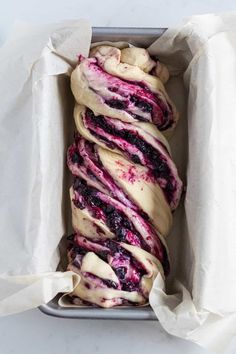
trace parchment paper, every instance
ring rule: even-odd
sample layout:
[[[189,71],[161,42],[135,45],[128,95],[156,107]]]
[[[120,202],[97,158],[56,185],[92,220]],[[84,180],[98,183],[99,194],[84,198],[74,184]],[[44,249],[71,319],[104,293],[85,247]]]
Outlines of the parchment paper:
[[[195,16],[178,28],[169,30],[151,46],[150,53],[159,53],[159,58],[171,64],[173,73],[184,73],[185,86],[188,90],[188,153],[187,190],[185,202],[186,222],[174,229],[169,242],[176,240],[177,253],[172,251],[172,257],[175,261],[173,280],[168,289],[170,296],[164,293],[161,279],[157,278],[149,300],[163,327],[170,333],[195,342],[211,350],[221,352],[236,333],[236,223],[235,213],[236,209],[236,160],[235,156],[236,146],[234,135],[236,130],[235,109],[236,87],[236,13],[218,16],[214,15]]]
[[[72,114],[74,103],[70,90],[69,77],[72,65],[76,63],[78,50],[82,55],[88,55],[91,38],[91,28],[86,20],[75,21],[41,27],[19,24],[6,44],[0,50],[0,93],[1,101],[0,124],[1,169],[0,180],[1,189],[0,200],[0,220],[1,230],[0,261],[0,315],[23,311],[47,302],[59,292],[70,291],[79,279],[72,278],[72,273],[55,273],[59,262],[58,244],[69,228],[65,212],[70,213],[69,203],[67,206],[68,188],[68,178],[65,157],[66,149],[73,134],[73,118]]]
[[[222,351],[236,332],[236,285],[235,281],[236,267],[236,220],[234,216],[236,208],[236,150],[234,109],[236,93],[236,42],[235,38],[236,14],[223,15],[208,15],[192,17],[178,28],[169,30],[150,47],[150,52],[158,55],[161,60],[168,64],[174,77],[168,83],[168,91],[181,112],[181,120],[171,139],[171,143],[174,159],[187,186],[187,193],[175,215],[174,226],[168,240],[172,262],[172,273],[167,282],[167,293],[163,292],[164,287],[160,278],[156,279],[150,298],[150,302],[162,326],[170,333],[190,340],[215,351]],[[0,94],[2,106],[0,113],[0,160],[2,168],[0,176],[1,189],[0,200],[1,239],[0,254],[0,311],[2,315],[23,311],[49,301],[59,292],[70,292],[79,280],[70,272],[56,272],[59,260],[58,245],[61,239],[70,229],[70,212],[68,198],[69,175],[65,163],[65,151],[72,137],[73,125],[73,100],[69,87],[69,75],[79,53],[87,56],[91,37],[91,28],[85,20],[40,27],[18,26],[4,47],[0,49]]]

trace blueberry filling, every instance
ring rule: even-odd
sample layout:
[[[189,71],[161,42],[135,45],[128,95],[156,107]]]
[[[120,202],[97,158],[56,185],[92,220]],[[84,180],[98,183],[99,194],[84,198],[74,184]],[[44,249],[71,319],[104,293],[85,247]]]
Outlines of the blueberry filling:
[[[67,157],[68,165],[72,173],[83,178],[87,177],[90,182],[93,181],[93,185],[99,186],[109,194],[116,198],[121,202],[127,206],[135,210],[140,212],[147,220],[149,216],[141,210],[116,183],[113,178],[104,168],[102,164],[95,148],[94,149],[95,144],[87,142],[81,137],[77,135],[75,138],[75,143],[69,147]],[[84,206],[81,204],[80,208]],[[76,183],[80,183],[79,181],[75,182]]]
[[[88,167],[87,169],[87,174],[92,180],[97,181],[98,181],[98,179],[94,174]]]
[[[73,249],[74,252],[81,255],[85,255],[86,254],[86,250],[79,246],[75,246]]]
[[[84,63],[82,65],[84,71],[83,72],[88,81],[88,85],[91,91],[100,96],[109,107],[125,111],[136,119],[139,120],[152,122],[157,125],[160,130],[166,129],[172,126],[174,122],[172,107],[161,94],[152,92],[145,83],[130,80],[130,81],[113,76],[105,71],[99,65],[96,59],[90,58],[92,59],[84,59]]]
[[[133,102],[134,103],[136,107],[140,108],[143,112],[152,112],[153,108],[151,104],[146,102],[142,100],[136,96],[132,95],[130,98],[131,102]]]
[[[153,108],[151,104],[133,95],[130,96],[130,101],[143,112],[146,113],[151,113],[153,110]],[[128,106],[128,102],[126,101],[122,101],[118,99],[111,99],[109,100],[105,100],[105,102],[109,107],[121,110],[126,110]],[[148,120],[143,117],[137,114],[131,113],[133,112],[128,111],[133,117],[143,121]],[[164,116],[168,115],[168,112],[164,111]]]
[[[155,231],[149,222],[148,216],[128,200],[124,198],[121,194],[117,194],[121,200],[121,204],[114,207],[114,201],[106,197],[110,192],[112,185],[108,185],[108,189],[103,192],[99,189],[101,184],[107,187],[107,181],[111,178],[103,168],[97,154],[93,144],[87,142],[82,138],[77,137],[76,139],[78,146],[74,144],[69,148],[68,157],[69,165],[78,177],[75,178],[73,187],[75,192],[73,200],[74,205],[81,210],[87,208],[88,211],[95,219],[102,220],[116,237],[118,241],[126,242],[132,245],[140,247],[153,254],[162,262],[164,254],[163,251],[163,245]],[[74,170],[76,164],[70,166],[70,157],[75,151],[86,159],[88,158],[87,162],[80,165]],[[130,208],[136,212],[134,224],[129,221],[132,214]],[[94,175],[93,170],[96,174],[95,183],[88,179],[87,176]],[[127,205],[128,209],[124,209],[124,204]],[[139,218],[140,227],[136,222]],[[101,175],[104,175],[101,183]],[[98,183],[96,180],[97,176],[99,179]]]
[[[140,157],[139,159],[138,155],[134,154],[131,155],[131,159],[134,163],[139,164],[141,164]]]
[[[76,177],[74,180],[73,188],[77,191],[84,197],[90,198],[88,199],[91,200],[92,196],[96,194],[96,189],[92,187],[88,187],[86,181],[80,178]],[[94,203],[96,203],[96,198],[94,198]]]
[[[71,159],[73,163],[76,163],[81,164],[83,160],[81,156],[75,151],[72,156]]]
[[[118,229],[117,233],[116,234],[118,241],[123,242],[127,241],[126,240],[126,238],[127,230],[126,230],[122,228],[123,229]]]
[[[127,108],[127,102],[121,101],[117,99],[113,99],[109,100],[105,101],[105,102],[109,107],[117,109],[123,110]]]
[[[108,87],[108,89],[110,92],[114,92],[114,93],[118,91],[118,88],[116,87]]]
[[[88,272],[86,272],[85,271],[84,276],[89,278],[93,280],[99,279],[98,280],[101,282],[106,286],[109,288],[117,289],[118,288],[118,284],[113,281],[109,279],[106,279],[100,278],[93,274]]]
[[[109,248],[111,253],[113,255],[117,253],[120,254],[125,257],[130,257],[129,252],[122,247],[121,248],[120,244],[115,241],[108,239],[106,240],[105,240],[103,244],[104,246]]]
[[[113,213],[115,210],[115,208],[111,205],[107,205],[105,210],[107,214]]]
[[[102,260],[106,261],[107,260],[108,252],[104,251],[98,251],[97,254]]]
[[[108,286],[110,288],[118,289],[116,288],[118,287],[117,284],[115,282],[108,279],[104,280],[103,279],[104,284]]]
[[[74,200],[73,203],[74,201],[75,206],[81,210],[85,209],[85,205],[78,200]]]
[[[107,213],[106,211],[107,207],[103,208],[104,212],[105,211],[107,218],[106,224],[111,230],[117,234],[120,230],[121,228],[124,229],[128,223],[128,222],[127,218],[122,215],[122,213],[116,210],[115,210],[112,212]],[[132,229],[132,227],[130,224],[130,228]]]
[[[76,205],[78,198],[83,207],[86,207],[93,217],[104,222],[112,233],[116,236],[116,240],[120,242],[124,242],[141,248],[154,255],[159,259],[161,263],[165,263],[164,271],[167,274],[169,270],[168,265],[168,257],[164,246],[159,238],[158,234],[154,232],[149,223],[141,224],[144,222],[139,215],[139,222],[142,227],[142,231],[139,232],[132,222],[129,219],[122,210],[120,210],[102,199],[102,194],[95,189],[87,185],[87,182],[77,177],[76,176],[74,186],[78,186],[76,190],[74,187],[75,193],[74,204]],[[79,198],[76,194],[78,192]]]
[[[146,272],[140,264],[136,260],[132,255],[117,243],[111,240],[101,241],[94,243],[94,247],[101,245],[110,249],[104,256],[103,260],[109,263],[109,255],[115,261],[110,263],[111,266],[115,272],[120,282],[121,290],[128,291],[139,291],[139,285],[141,278]],[[76,240],[70,240],[72,247],[72,249],[70,245],[69,251],[73,259],[73,264],[80,269],[81,265],[80,263],[76,262],[77,255],[84,256],[87,252],[91,251],[90,247],[85,248],[77,245]],[[105,285],[109,288],[117,289],[118,287],[117,283],[109,279],[103,279],[99,278],[99,279]],[[91,279],[97,280],[98,277],[93,274],[85,272],[83,276],[87,276]],[[96,253],[101,259],[101,255],[99,251],[96,251]],[[74,238],[77,235],[73,234]],[[123,267],[122,264],[126,264]]]
[[[95,116],[91,110],[87,109],[86,115],[87,113],[87,115],[95,125],[96,126],[102,129],[106,132],[112,135],[119,137],[136,146],[141,152],[145,154],[152,165],[156,168],[161,164],[163,165],[163,160],[160,155],[158,151],[151,145],[138,136],[137,132],[132,132],[128,130],[123,129],[121,130],[116,129],[116,128],[109,124],[107,122],[102,115],[96,116]],[[90,130],[91,134],[92,133],[94,132]],[[168,166],[165,167],[168,168]],[[134,156],[136,155],[131,155]],[[136,158],[135,156],[134,159]]]
[[[165,183],[161,185],[164,191],[166,197],[169,203],[173,200],[176,188],[175,181],[172,176],[172,173],[164,156],[161,155],[157,149],[140,137],[139,137],[138,133],[123,129],[122,130],[116,129],[113,125],[109,124],[103,115],[95,116],[91,110],[87,109],[86,113],[86,117],[88,117],[89,121],[97,127],[114,136],[119,137],[123,139],[136,147],[140,151],[144,154],[147,164],[151,169],[154,177],[157,179],[164,179]],[[144,165],[140,160],[139,156],[135,154],[130,154],[126,150],[126,154],[129,154],[130,159],[135,163]],[[107,143],[107,139],[100,135],[95,133],[92,129],[89,129],[91,134],[95,135],[100,139]],[[116,145],[114,142],[108,144]]]
[[[130,281],[123,283],[123,290],[125,291],[132,292],[130,291],[135,291],[137,289],[137,285]]]
[[[97,192],[95,188],[88,186],[86,182],[80,178],[76,177],[74,183],[73,188],[83,197],[83,204],[79,201],[79,207],[86,205],[89,207],[94,217],[97,217],[98,213],[97,207],[102,211],[105,217],[105,222],[109,229],[116,235],[118,240],[127,241],[131,241],[135,245],[141,246],[146,250],[150,251],[149,246],[145,244],[142,238],[139,234],[134,228],[132,223],[128,219],[121,211],[115,209],[115,207],[104,202],[96,196]],[[132,231],[132,237],[127,238],[128,231]],[[74,200],[75,206],[77,202],[78,203],[77,199]]]
[[[127,272],[127,268],[123,267],[118,267],[116,270],[116,274],[120,280],[124,280],[125,278],[125,276]]]

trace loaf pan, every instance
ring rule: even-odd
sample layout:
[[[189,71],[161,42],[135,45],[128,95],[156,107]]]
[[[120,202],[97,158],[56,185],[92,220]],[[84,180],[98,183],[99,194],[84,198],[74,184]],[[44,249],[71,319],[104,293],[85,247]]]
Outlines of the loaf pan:
[[[56,297],[48,303],[40,306],[39,309],[45,314],[57,317],[66,318],[91,319],[102,319],[125,320],[153,320],[157,318],[150,306],[144,307],[117,308],[109,309],[96,308],[92,307],[76,308],[73,307],[69,308],[63,308],[58,305],[58,297]],[[163,34],[166,29],[164,28],[136,28],[94,27],[92,31],[92,42],[109,41],[115,42],[120,41],[128,42],[136,46],[147,47]]]

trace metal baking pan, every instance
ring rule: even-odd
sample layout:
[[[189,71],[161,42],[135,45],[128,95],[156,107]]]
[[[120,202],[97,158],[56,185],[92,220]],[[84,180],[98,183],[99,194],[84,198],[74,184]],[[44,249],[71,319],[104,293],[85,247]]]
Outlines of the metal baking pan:
[[[40,306],[39,309],[45,314],[57,317],[66,318],[91,319],[101,319],[134,320],[153,320],[157,318],[150,306],[144,307],[117,308],[111,309],[106,309],[90,307],[78,308],[73,307],[69,308],[63,308],[58,305],[58,296],[53,299],[53,300],[46,304]],[[154,40],[161,36],[166,29],[164,28],[136,28],[94,27],[92,33],[92,42],[109,41],[126,41],[136,46],[147,47],[154,42]]]

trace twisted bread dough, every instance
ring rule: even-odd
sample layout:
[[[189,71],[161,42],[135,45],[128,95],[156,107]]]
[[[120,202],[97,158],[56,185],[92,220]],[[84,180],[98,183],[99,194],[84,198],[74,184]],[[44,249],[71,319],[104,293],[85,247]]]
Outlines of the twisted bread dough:
[[[172,222],[172,212],[177,206],[181,195],[182,183],[171,157],[169,144],[160,131],[173,128],[177,122],[178,114],[174,105],[166,93],[163,83],[167,81],[169,76],[167,68],[162,64],[153,60],[145,49],[135,47],[122,49],[109,46],[99,46],[92,49],[89,58],[80,57],[80,62],[71,75],[71,88],[77,102],[74,113],[75,121],[78,132],[73,143],[68,150],[67,159],[68,166],[75,178],[70,193],[72,212],[72,222],[75,233],[69,237],[68,258],[69,262],[68,269],[80,274],[81,281],[70,295],[71,302],[76,305],[85,304],[93,304],[103,307],[111,307],[121,305],[146,305],[154,279],[159,272],[163,278],[169,271],[168,249],[164,238],[169,232]]]
[[[80,57],[80,63],[72,73],[71,78],[71,88],[77,102],[90,108],[96,115],[101,114],[127,122],[142,121],[154,123],[160,130],[166,130],[174,127],[178,119],[178,114],[176,109],[166,92],[162,81],[157,77],[144,72],[139,66],[129,64],[121,62],[121,50],[117,48],[108,46],[101,46],[93,49],[94,58],[86,58]],[[155,73],[162,72],[162,69],[157,69]]]

